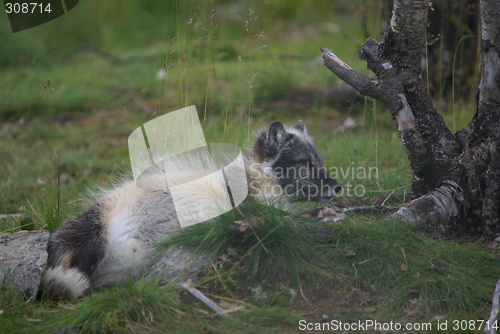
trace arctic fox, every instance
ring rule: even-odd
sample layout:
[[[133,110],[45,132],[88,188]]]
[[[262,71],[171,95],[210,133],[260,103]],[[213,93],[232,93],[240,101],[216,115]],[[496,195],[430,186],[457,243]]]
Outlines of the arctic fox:
[[[171,195],[163,186],[161,175],[152,174],[139,186],[135,181],[129,181],[114,189],[105,191],[101,197],[83,214],[67,222],[51,236],[48,249],[48,265],[41,281],[47,295],[53,297],[79,298],[89,288],[93,289],[119,282],[138,276],[151,266],[153,261],[151,257],[153,244],[164,239],[180,228]],[[282,123],[275,121],[267,126],[258,136],[250,153],[245,159],[245,167],[249,192],[260,201],[273,205],[279,205],[285,210],[289,209],[289,203],[293,201],[329,201],[341,188],[340,184],[329,175],[302,121],[297,121],[293,126],[285,127]],[[193,188],[190,192],[184,193],[181,202],[193,206],[213,200],[214,196],[202,196]],[[196,173],[195,169],[183,169],[178,172],[191,174]],[[218,192],[216,186],[213,191]]]

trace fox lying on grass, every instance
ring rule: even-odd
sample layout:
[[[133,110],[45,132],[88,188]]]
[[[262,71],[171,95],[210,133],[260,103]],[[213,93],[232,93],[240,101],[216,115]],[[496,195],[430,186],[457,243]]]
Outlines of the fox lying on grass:
[[[156,183],[162,178],[151,174],[146,183],[139,186],[133,181],[129,181],[114,189],[106,190],[89,209],[78,217],[70,220],[51,236],[48,249],[48,264],[42,280],[46,295],[52,297],[79,298],[89,288],[94,289],[136,277],[152,265],[151,253],[154,243],[163,240],[180,228],[173,202],[170,193]],[[341,189],[341,185],[329,175],[302,121],[297,121],[292,127],[286,127],[279,122],[273,122],[258,136],[250,154],[245,159],[245,168],[249,191],[260,202],[279,205],[286,210],[289,206],[289,201],[300,200],[327,202]],[[193,189],[192,193],[184,193],[184,205],[196,205],[201,202],[210,202],[214,198],[205,198]],[[196,173],[196,161],[191,161],[190,165],[195,167],[190,170],[183,169],[178,172],[187,173]]]

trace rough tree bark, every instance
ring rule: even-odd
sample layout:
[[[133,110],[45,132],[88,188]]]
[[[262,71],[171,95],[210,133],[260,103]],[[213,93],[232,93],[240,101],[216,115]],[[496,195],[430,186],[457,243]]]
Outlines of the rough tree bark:
[[[401,141],[410,161],[414,174],[412,184],[412,195],[414,199],[401,207],[395,215],[410,222],[432,227],[438,235],[449,235],[464,230],[469,233],[500,235],[499,208],[500,157],[499,153],[500,139],[499,129],[500,105],[500,2],[493,0],[481,0],[482,25],[481,64],[477,111],[471,123],[471,131],[463,130],[455,134],[450,131],[434,106],[423,82],[421,67],[422,56],[427,39],[426,26],[430,2],[426,0],[395,0],[390,24],[380,43],[370,38],[358,51],[359,57],[367,62],[368,69],[375,73],[376,79],[370,78],[355,71],[327,49],[322,49],[324,64],[336,75],[364,95],[378,100],[386,104],[395,120]]]

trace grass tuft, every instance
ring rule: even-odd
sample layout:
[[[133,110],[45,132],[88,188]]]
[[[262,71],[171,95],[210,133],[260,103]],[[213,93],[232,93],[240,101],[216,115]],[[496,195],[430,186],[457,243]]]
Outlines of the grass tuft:
[[[56,231],[61,224],[63,219],[61,214],[60,205],[60,186],[59,159],[56,153],[53,156],[53,173],[54,177],[53,180],[47,181],[46,186],[42,189],[41,194],[32,201],[28,202],[29,210],[31,214],[39,224],[38,224],[40,228],[48,230],[52,232]]]
[[[93,294],[82,299],[68,309],[62,307],[53,314],[54,321],[47,327],[53,330],[66,327],[76,329],[83,333],[117,333],[133,331],[134,327],[146,328],[158,321],[173,322],[183,316],[185,312],[174,289],[170,286],[160,287],[154,279],[149,281],[132,284],[118,285]]]
[[[325,269],[326,265],[322,260],[321,255],[324,251],[324,245],[308,233],[296,227],[294,219],[284,212],[271,207],[249,201],[241,210],[234,210],[210,222],[198,224],[179,231],[174,235],[157,246],[160,251],[174,245],[182,246],[199,253],[204,253],[214,260],[219,256],[229,253],[236,254],[229,272],[241,270],[241,274],[247,278],[250,283],[256,280],[273,281],[278,281],[282,279],[288,279],[296,286],[300,285],[301,278],[331,277],[330,273]],[[229,225],[239,220],[249,220],[253,218],[262,220],[262,225],[242,240],[233,232],[229,229]]]

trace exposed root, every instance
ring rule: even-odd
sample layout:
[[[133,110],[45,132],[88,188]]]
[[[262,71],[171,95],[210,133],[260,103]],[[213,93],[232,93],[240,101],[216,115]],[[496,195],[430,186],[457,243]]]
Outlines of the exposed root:
[[[460,215],[460,210],[464,201],[463,192],[460,186],[456,182],[449,180],[445,180],[441,186],[423,196],[411,201],[400,208],[397,212],[393,214],[393,217],[398,218],[410,223],[423,226],[432,226],[442,235],[449,235],[453,230],[454,222]]]

